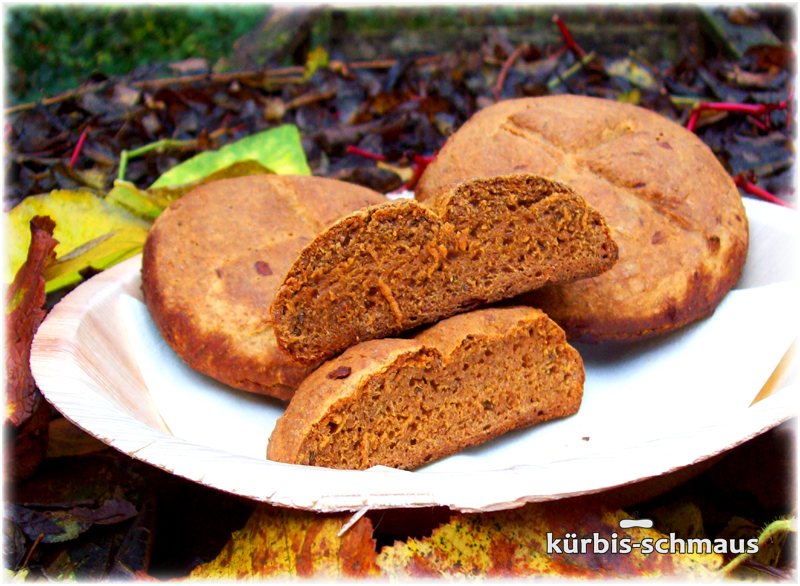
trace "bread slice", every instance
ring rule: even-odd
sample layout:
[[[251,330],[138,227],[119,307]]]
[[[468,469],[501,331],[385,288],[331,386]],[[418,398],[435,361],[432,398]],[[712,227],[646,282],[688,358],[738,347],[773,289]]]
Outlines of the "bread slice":
[[[190,367],[236,388],[287,400],[312,368],[297,365],[277,347],[269,313],[269,305],[283,278],[301,250],[319,233],[341,217],[363,207],[385,202],[383,195],[361,187],[324,178],[275,175],[255,175],[217,181],[199,187],[175,202],[159,216],[149,233],[144,248],[142,267],[142,289],[147,306],[164,339]]]
[[[283,462],[343,469],[362,469],[380,465],[410,470],[491,439],[513,429],[576,413],[582,400],[584,377],[583,362],[577,351],[567,344],[564,332],[540,310],[524,307],[484,309],[449,318],[422,332],[413,339],[385,339],[361,343],[321,366],[301,384],[273,431],[268,446],[267,459]]]
[[[294,262],[276,295],[271,308],[277,343],[299,364],[316,363],[358,343],[391,335],[552,283],[560,283],[596,275],[610,268],[619,254],[603,218],[567,186],[533,175],[511,175],[466,181],[439,194],[426,205],[407,200],[391,202],[350,214],[316,237]]]

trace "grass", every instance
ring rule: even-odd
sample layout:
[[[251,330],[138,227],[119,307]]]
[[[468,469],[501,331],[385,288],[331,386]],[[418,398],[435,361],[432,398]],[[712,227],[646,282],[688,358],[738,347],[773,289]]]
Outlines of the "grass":
[[[212,66],[216,60],[231,53],[234,41],[255,27],[268,11],[267,5],[186,5],[178,7],[138,6],[18,5],[7,9],[4,30],[8,105],[54,95],[83,83],[93,73],[98,72],[110,76],[126,74],[139,67],[159,62],[173,62],[192,57],[207,58]]]

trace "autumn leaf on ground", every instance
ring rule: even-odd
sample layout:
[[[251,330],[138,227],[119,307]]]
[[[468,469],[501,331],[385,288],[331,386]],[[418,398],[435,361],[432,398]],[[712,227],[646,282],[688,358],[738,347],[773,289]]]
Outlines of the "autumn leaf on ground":
[[[30,231],[30,244],[27,254],[27,259],[17,272],[14,280],[6,292],[6,363],[7,403],[6,418],[15,428],[21,426],[31,415],[39,396],[29,365],[31,343],[34,335],[45,315],[43,308],[45,300],[45,283],[42,275],[46,266],[53,261],[55,249],[58,243],[53,237],[55,223],[48,217],[35,216],[29,221]]]
[[[58,242],[55,251],[59,260],[81,246],[118,230],[127,229],[124,238],[118,238],[115,242],[118,246],[110,250],[107,243],[103,257],[116,257],[116,262],[132,256],[141,250],[149,223],[133,216],[89,192],[81,191],[54,191],[46,195],[28,197],[6,215],[7,240],[9,260],[9,268],[4,280],[8,282],[24,261],[30,238],[28,223],[34,215],[47,215],[56,222],[54,237]],[[49,281],[47,285],[48,292],[65,285],[79,281],[81,277],[77,271],[90,266],[96,269],[107,268],[108,264],[97,263],[95,258],[92,264],[77,268],[69,275],[60,274],[58,282]]]
[[[376,562],[375,541],[372,537],[372,524],[366,517],[362,517],[340,537],[338,534],[352,514],[324,515],[263,505],[256,509],[243,529],[234,533],[229,542],[215,560],[197,567],[191,574],[190,579],[207,580],[258,579],[297,577],[330,580],[336,579],[375,578],[382,576]]]
[[[454,516],[451,521],[435,530],[430,538],[409,540],[383,549],[378,558],[378,564],[389,577],[395,579],[479,576],[495,578],[528,577],[532,576],[570,578],[653,578],[679,575],[696,579],[710,579],[722,565],[721,555],[655,554],[644,555],[634,548],[630,554],[596,553],[589,546],[586,553],[566,554],[563,537],[574,532],[578,540],[598,536],[611,542],[616,532],[618,541],[628,537],[635,544],[646,538],[657,539],[664,536],[651,529],[620,529],[619,522],[629,516],[621,511],[599,510],[594,512],[562,502],[527,505],[523,508],[500,512]],[[547,552],[548,532],[556,539],[561,538],[560,553],[556,550],[551,554]]]
[[[151,190],[159,188],[189,184],[200,180],[215,172],[242,161],[255,161],[264,167],[278,174],[309,175],[310,172],[302,146],[298,129],[292,125],[283,125],[239,140],[214,151],[203,152],[174,167],[162,175],[150,186]]]
[[[6,411],[4,421],[4,480],[17,480],[26,478],[32,474],[44,458],[47,444],[47,428],[50,410],[37,388],[30,369],[30,354],[33,337],[44,318],[45,286],[43,270],[54,259],[54,250],[58,243],[53,237],[54,223],[49,217],[34,216],[30,221],[30,244],[24,264],[19,268],[12,283],[6,291],[6,322],[5,341],[6,363]]]

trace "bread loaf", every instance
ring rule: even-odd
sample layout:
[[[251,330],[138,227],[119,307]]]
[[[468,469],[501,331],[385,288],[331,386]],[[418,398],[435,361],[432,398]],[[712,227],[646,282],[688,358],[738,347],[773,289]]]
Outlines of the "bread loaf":
[[[142,290],[150,313],[166,341],[189,366],[234,387],[283,399],[289,399],[298,385],[312,369],[294,364],[277,346],[269,312],[269,305],[286,272],[299,253],[317,234],[343,215],[363,207],[387,201],[382,195],[350,184],[319,178],[270,175],[257,175],[218,181],[199,187],[175,202],[159,216],[149,233],[144,249],[142,271]]]
[[[414,339],[381,339],[358,344],[318,368],[301,385],[270,436],[267,459],[289,463],[347,469],[363,469],[377,465],[413,469],[501,435],[509,430],[576,413],[581,403],[584,379],[583,363],[577,351],[567,344],[563,331],[540,310],[524,307],[486,309],[451,317],[416,335]]]
[[[596,275],[612,266],[618,253],[603,218],[567,186],[533,175],[510,175],[469,181],[447,189],[422,205],[414,201],[396,201],[353,213],[333,225],[302,250],[277,293],[271,310],[278,342],[299,364],[314,364],[362,341],[384,337],[551,283],[565,282]]]
[[[539,174],[569,185],[604,216],[619,247],[619,260],[611,270],[591,279],[541,288],[519,300],[542,308],[565,329],[570,339],[587,341],[624,340],[668,331],[710,314],[741,275],[748,246],[748,222],[736,185],[707,146],[691,132],[657,114],[632,105],[581,96],[554,96],[503,101],[479,112],[451,137],[421,178],[415,195],[422,202],[434,200],[443,189],[468,179],[522,172]]]

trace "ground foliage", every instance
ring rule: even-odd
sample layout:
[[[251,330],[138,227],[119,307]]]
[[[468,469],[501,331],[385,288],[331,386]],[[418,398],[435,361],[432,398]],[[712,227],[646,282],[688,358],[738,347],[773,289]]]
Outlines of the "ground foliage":
[[[790,99],[795,55],[788,46],[755,46],[735,60],[693,25],[675,38],[675,27],[666,30],[677,42],[671,61],[628,43],[628,51],[614,51],[564,16],[589,58],[568,49],[551,20],[548,41],[522,40],[499,28],[485,29],[480,36],[424,52],[414,49],[383,54],[384,40],[374,46],[367,62],[351,58],[331,34],[331,44],[310,52],[298,66],[280,68],[276,62],[257,72],[210,72],[208,60],[195,59],[114,78],[97,76],[66,96],[7,112],[5,210],[29,196],[61,189],[116,203],[151,197],[159,204],[169,203],[147,188],[183,159],[288,123],[298,128],[311,172],[363,184],[385,192],[402,187],[472,113],[502,98],[572,92],[637,103],[685,124],[695,100],[772,103]],[[65,421],[42,409],[36,441],[49,437],[48,457],[28,480],[6,484],[4,547],[6,569],[26,571],[28,579],[83,579],[185,576],[205,562],[220,569],[237,548],[225,545],[232,531],[274,522],[276,514],[306,523],[297,542],[301,553],[312,525],[316,536],[326,536],[348,516],[328,518],[261,507],[253,517],[254,503],[182,480],[103,447]],[[792,514],[796,506],[793,481],[794,428],[783,426],[740,447],[702,476],[652,501],[624,507],[629,515],[656,519],[657,531],[680,536],[753,536],[775,518]],[[745,175],[782,198],[792,198],[791,108],[779,108],[760,120],[738,113],[703,115],[697,131],[733,175]],[[491,519],[512,525],[515,512],[451,519],[451,512],[444,508],[418,511],[374,511],[352,528],[355,550],[369,544],[390,576],[422,570],[397,552],[434,551],[430,538],[434,529],[444,550],[458,549],[459,537],[451,532],[459,522],[471,524],[472,543],[492,538]],[[736,572],[744,579],[786,579],[795,569],[795,533],[784,544],[773,538],[761,558],[749,560]],[[479,573],[502,572],[511,567],[534,567],[531,556],[502,557],[503,549],[470,561]],[[315,546],[292,568],[332,576],[344,566]],[[166,139],[165,147],[149,149],[126,163],[122,186],[128,191],[114,195],[122,154]],[[601,501],[572,501],[567,506],[598,520],[611,513]],[[731,12],[721,15],[750,27],[774,22]],[[53,243],[42,261],[24,277],[39,284]],[[247,544],[251,556],[269,557],[269,550],[254,542]],[[461,566],[443,561],[437,566],[458,575]],[[363,54],[370,41],[366,36],[353,42]],[[7,298],[7,314],[21,304]],[[390,573],[385,564],[394,552],[395,565]],[[138,214],[157,214],[164,206]],[[30,311],[40,312],[39,297]],[[25,397],[36,400],[35,387]],[[578,564],[578,571],[598,571]]]

